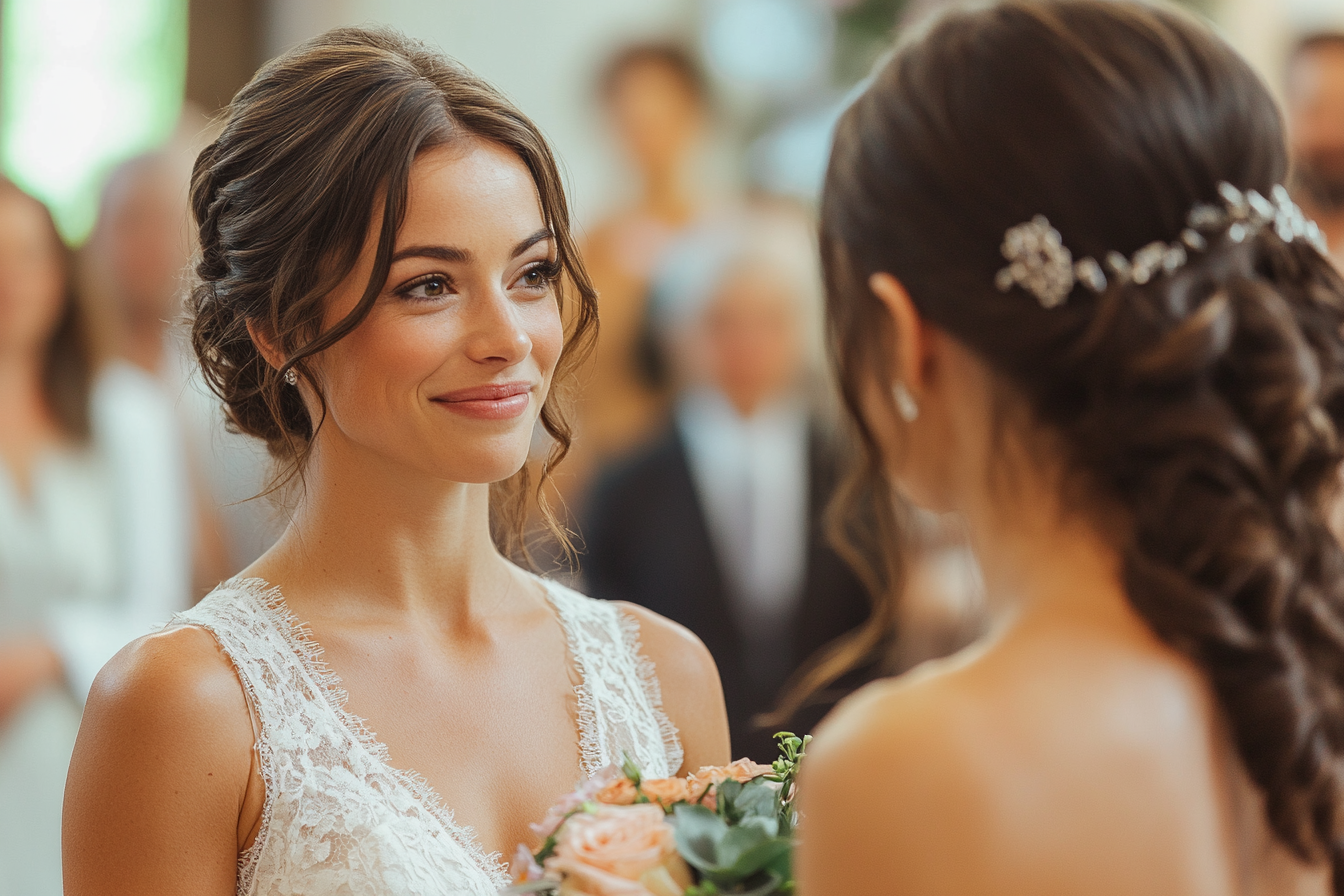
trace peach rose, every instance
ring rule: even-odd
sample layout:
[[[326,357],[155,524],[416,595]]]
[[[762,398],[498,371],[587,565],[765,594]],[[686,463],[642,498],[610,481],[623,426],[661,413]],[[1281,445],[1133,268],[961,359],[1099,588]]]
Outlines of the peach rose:
[[[703,767],[689,778],[689,790],[693,797],[697,797],[711,786],[716,786],[726,780],[733,780],[744,783],[766,774],[771,774],[773,770],[770,766],[760,764],[743,757],[727,766],[711,766]]]
[[[680,778],[650,779],[643,780],[637,789],[629,779],[622,778],[605,786],[595,797],[596,802],[606,805],[625,806],[634,804],[641,794],[650,801],[658,804],[667,809],[677,802],[688,802],[692,799],[687,780]]]
[[[651,801],[660,805],[665,809],[670,809],[672,805],[678,802],[688,802],[692,799],[687,780],[682,778],[647,779],[642,781],[639,790]]]
[[[622,777],[609,783],[598,792],[594,798],[599,804],[618,806],[633,805],[639,795],[633,783],[628,778]]]
[[[562,875],[561,893],[565,896],[680,896],[693,881],[688,867],[677,853],[673,830],[659,805],[644,804],[633,806],[604,806],[592,813],[576,815],[561,829],[554,854],[545,864],[546,873]]]

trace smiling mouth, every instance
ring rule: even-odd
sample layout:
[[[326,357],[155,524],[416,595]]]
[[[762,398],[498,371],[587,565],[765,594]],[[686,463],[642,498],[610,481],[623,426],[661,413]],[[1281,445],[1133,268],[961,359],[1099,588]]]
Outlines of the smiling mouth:
[[[512,419],[522,414],[530,406],[533,384],[525,382],[494,384],[449,392],[430,399],[436,404],[459,415],[486,420],[501,420]]]

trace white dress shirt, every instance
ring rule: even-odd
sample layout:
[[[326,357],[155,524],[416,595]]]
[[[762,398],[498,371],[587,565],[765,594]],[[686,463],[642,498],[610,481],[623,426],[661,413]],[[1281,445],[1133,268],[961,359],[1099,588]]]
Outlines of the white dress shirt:
[[[797,608],[806,568],[809,517],[809,417],[805,402],[791,397],[773,402],[745,419],[720,393],[706,389],[689,393],[679,402],[675,421],[687,451],[690,470],[709,531],[734,600],[732,610],[740,626],[751,640],[770,641],[786,628]]]

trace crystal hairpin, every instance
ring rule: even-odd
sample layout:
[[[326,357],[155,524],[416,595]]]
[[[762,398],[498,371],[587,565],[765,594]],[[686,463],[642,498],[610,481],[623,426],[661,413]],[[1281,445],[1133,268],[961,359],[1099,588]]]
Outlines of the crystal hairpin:
[[[1273,187],[1270,200],[1254,190],[1243,192],[1225,181],[1217,186],[1221,204],[1197,203],[1190,212],[1178,241],[1170,243],[1155,240],[1128,257],[1113,251],[1106,254],[1104,263],[1087,256],[1076,261],[1056,230],[1042,214],[1007,230],[1000,250],[1009,264],[997,272],[995,283],[1000,292],[1009,292],[1015,284],[1033,295],[1043,308],[1050,309],[1063,305],[1078,283],[1096,293],[1104,292],[1111,282],[1144,285],[1156,277],[1173,273],[1189,261],[1189,253],[1206,251],[1209,243],[1207,236],[1224,232],[1231,241],[1238,244],[1270,225],[1284,243],[1302,239],[1324,254],[1327,248],[1321,229],[1304,215],[1281,184]]]

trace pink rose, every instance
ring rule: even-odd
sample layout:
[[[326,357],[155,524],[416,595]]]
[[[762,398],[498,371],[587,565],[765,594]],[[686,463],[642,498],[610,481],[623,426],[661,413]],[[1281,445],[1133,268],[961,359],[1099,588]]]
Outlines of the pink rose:
[[[541,822],[529,824],[530,829],[543,841],[553,835],[566,816],[578,809],[583,803],[597,799],[600,792],[610,784],[626,780],[620,770],[615,766],[608,766],[595,773],[593,777],[582,783],[571,793],[565,796],[549,810],[545,818]]]
[[[509,868],[511,879],[516,883],[532,882],[541,879],[544,870],[537,864],[531,851],[526,844],[519,844]]]
[[[548,876],[562,875],[561,892],[568,896],[680,896],[692,882],[689,869],[676,851],[674,833],[661,808],[653,803],[633,806],[602,806],[594,812],[573,816],[559,832],[555,853],[544,865]]]

